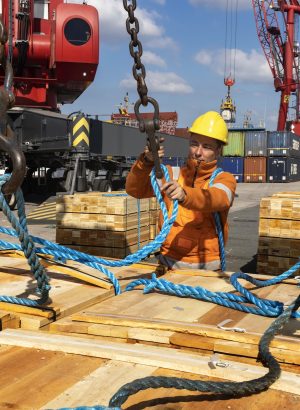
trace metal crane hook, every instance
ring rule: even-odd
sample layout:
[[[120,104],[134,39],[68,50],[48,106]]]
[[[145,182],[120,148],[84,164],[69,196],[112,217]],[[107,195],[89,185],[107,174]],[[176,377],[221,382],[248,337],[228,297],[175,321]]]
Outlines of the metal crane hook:
[[[14,132],[8,123],[7,110],[13,106],[15,99],[12,89],[13,75],[13,71],[11,63],[8,59],[5,62],[5,52],[4,47],[7,40],[7,32],[0,18],[0,65],[5,66],[5,73],[4,86],[0,90],[0,151],[6,152],[11,158],[13,168],[11,177],[2,187],[3,193],[7,195],[14,193],[22,184],[26,171],[26,162],[25,157],[16,139]]]

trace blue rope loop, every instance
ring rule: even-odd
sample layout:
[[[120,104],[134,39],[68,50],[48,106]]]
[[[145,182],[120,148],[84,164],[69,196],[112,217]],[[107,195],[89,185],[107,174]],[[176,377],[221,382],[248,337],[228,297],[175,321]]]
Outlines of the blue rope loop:
[[[50,288],[48,277],[36,254],[34,244],[29,235],[28,236],[27,222],[25,213],[23,193],[19,188],[15,194],[17,202],[17,211],[18,219],[10,209],[5,197],[2,192],[2,187],[10,178],[10,174],[4,174],[0,179],[0,206],[4,214],[13,227],[13,232],[14,236],[18,237],[21,245],[19,249],[23,251],[32,272],[37,282],[37,288],[36,292],[39,297],[39,300],[34,300],[23,298],[0,296],[0,301],[10,303],[15,303],[32,307],[38,307],[47,302]]]
[[[45,275],[36,255],[37,253],[54,256],[55,259],[64,262],[68,260],[76,261],[98,270],[104,274],[112,283],[115,290],[115,294],[121,294],[121,288],[113,273],[109,271],[106,267],[118,267],[127,266],[140,261],[145,258],[152,252],[161,246],[168,234],[177,216],[178,208],[178,201],[174,201],[170,218],[166,206],[161,194],[159,186],[156,179],[154,170],[153,169],[150,176],[152,186],[161,208],[164,218],[162,229],[155,239],[140,249],[134,254],[129,255],[122,260],[108,260],[80,252],[57,244],[38,237],[28,235],[26,218],[24,206],[24,199],[21,191],[17,195],[19,221],[16,220],[5,201],[3,205],[4,211],[7,215],[14,229],[0,227],[0,232],[15,237],[19,237],[21,245],[19,245],[0,240],[0,249],[4,249],[19,250],[23,251],[29,262],[35,270],[42,293],[47,291],[47,299],[49,288],[43,282]],[[166,181],[170,181],[168,170],[164,165],[161,165]],[[34,243],[44,246],[35,248]],[[105,194],[109,196],[116,194]],[[122,194],[122,196],[127,196],[127,194]],[[40,280],[39,274],[42,278]]]
[[[213,213],[213,214],[216,227],[216,230],[218,237],[220,256],[221,269],[223,272],[226,271],[226,262],[225,245],[224,240],[223,229],[220,214],[217,212]],[[212,187],[216,176],[223,172],[223,168],[217,168],[212,174],[210,178],[209,185],[209,187]]]

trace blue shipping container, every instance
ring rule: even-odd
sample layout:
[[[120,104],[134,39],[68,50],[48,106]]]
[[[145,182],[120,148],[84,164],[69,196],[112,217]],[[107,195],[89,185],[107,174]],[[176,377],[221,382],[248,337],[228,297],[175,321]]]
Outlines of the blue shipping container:
[[[268,132],[267,145],[267,155],[275,157],[281,156],[288,157],[300,157],[300,136],[296,135],[291,132],[283,131],[274,131]]]
[[[243,182],[244,168],[244,158],[242,157],[219,157],[218,160],[218,166],[222,168],[224,171],[229,172],[233,174],[237,182]]]
[[[274,157],[269,157],[267,167],[267,182],[291,182],[300,180],[300,158]]]

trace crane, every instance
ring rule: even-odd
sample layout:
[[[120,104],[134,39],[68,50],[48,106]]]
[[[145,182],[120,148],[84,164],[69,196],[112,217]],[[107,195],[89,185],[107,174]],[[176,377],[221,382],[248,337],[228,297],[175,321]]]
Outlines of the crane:
[[[85,4],[66,3],[62,0],[0,0],[0,12],[2,21],[8,33],[8,41],[6,45],[6,56],[12,61],[14,82],[15,106],[47,109],[53,111],[57,111],[60,104],[71,103],[81,95],[94,79],[98,65],[99,53],[99,23],[97,10],[93,7]],[[0,86],[4,80],[3,69],[0,73]]]
[[[274,79],[274,85],[275,91],[281,93],[277,127],[278,131],[290,130],[300,136],[300,118],[299,111],[300,106],[299,57],[299,45],[297,37],[298,22],[300,11],[300,4],[298,0],[292,0],[288,1],[284,0],[252,0],[252,4],[255,18],[258,37],[270,68]],[[290,110],[294,111],[293,115]]]

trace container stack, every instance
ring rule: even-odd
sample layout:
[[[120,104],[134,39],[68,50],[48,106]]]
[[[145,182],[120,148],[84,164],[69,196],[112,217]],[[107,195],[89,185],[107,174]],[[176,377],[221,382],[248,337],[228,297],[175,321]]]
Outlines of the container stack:
[[[144,199],[138,200],[119,191],[117,192],[107,193],[91,192],[83,194],[65,195],[57,197],[56,211],[56,219],[57,223],[56,234],[56,242],[80,251],[101,257],[122,258],[130,254],[135,252],[149,242],[149,221],[149,199]]]
[[[259,234],[259,240],[257,256],[257,273],[278,275],[284,272],[299,261],[300,251],[300,192],[295,192],[285,193],[281,192],[267,198],[262,199],[260,205]],[[295,275],[299,274],[298,270]]]
[[[244,182],[266,182],[267,172],[266,162],[267,150],[267,131],[247,131],[245,134],[245,149],[244,172]]]
[[[233,174],[238,182],[291,182],[300,180],[300,137],[290,132],[284,131],[271,131],[259,130],[235,131],[229,130],[228,145],[224,147],[222,157],[219,158],[218,165],[228,172]]]
[[[222,156],[218,158],[218,165],[225,171],[232,173],[238,182],[243,182],[244,168],[244,156],[245,136],[245,132],[241,131],[234,131],[230,130],[228,136],[228,144],[223,147]]]
[[[268,182],[291,182],[300,180],[300,137],[290,132],[282,131],[268,132]]]

